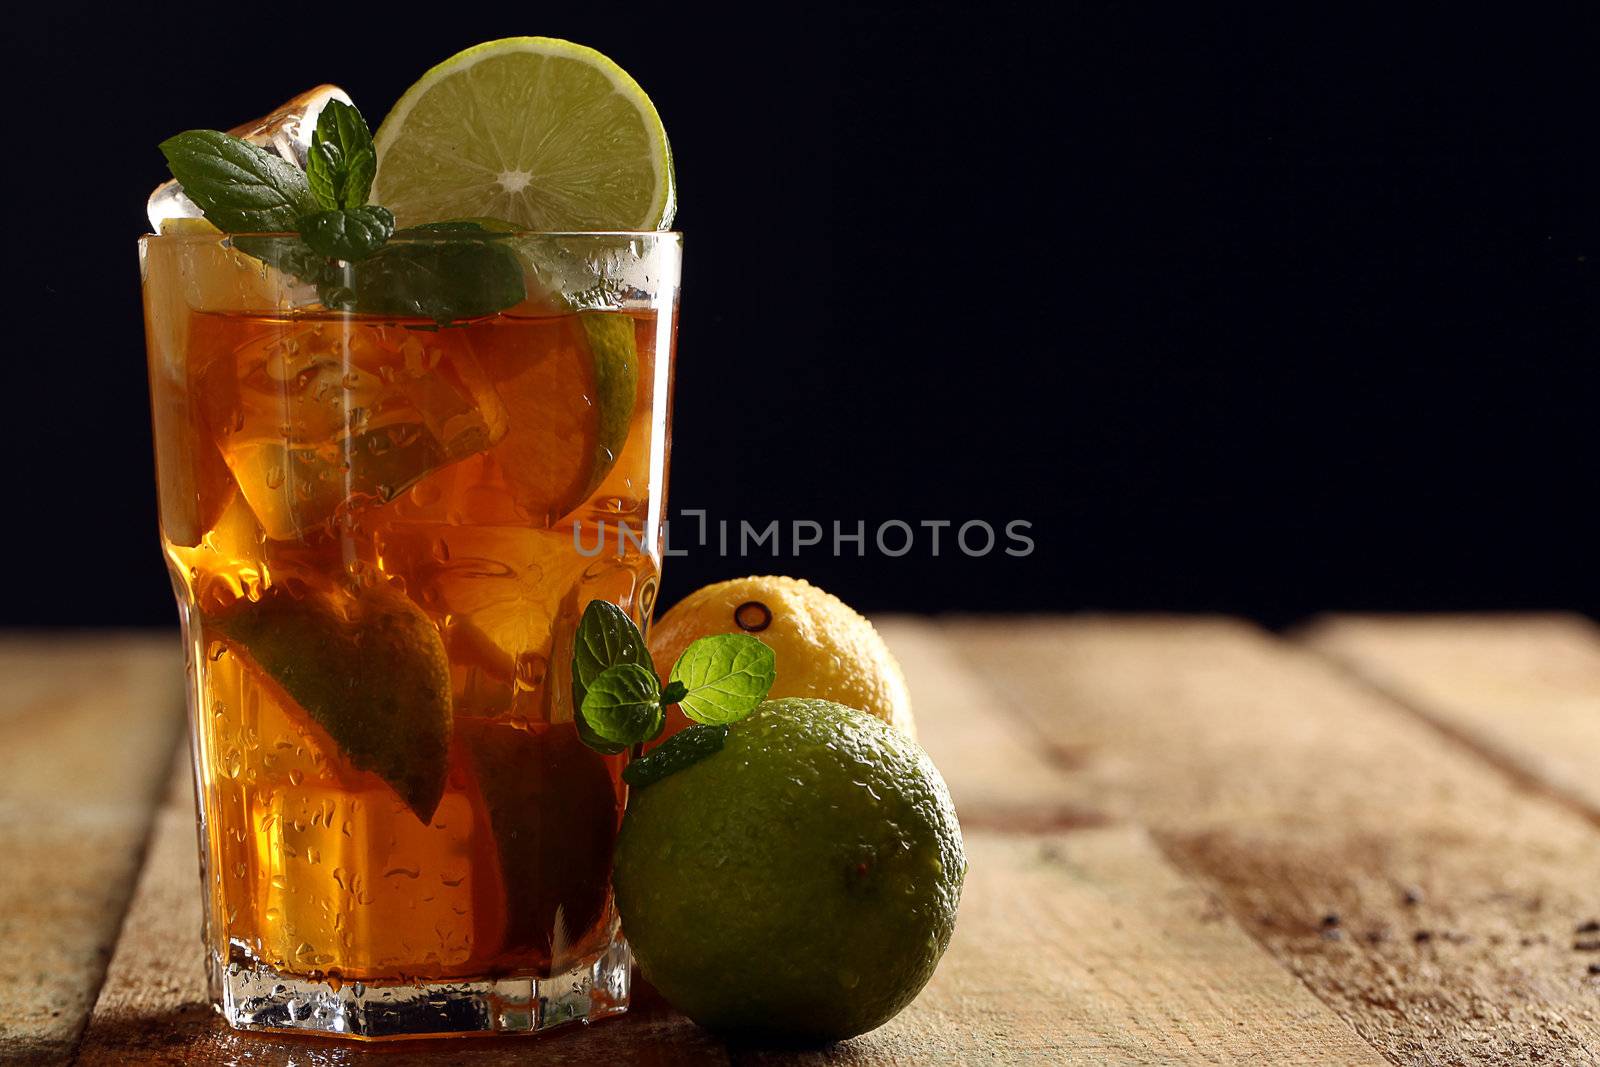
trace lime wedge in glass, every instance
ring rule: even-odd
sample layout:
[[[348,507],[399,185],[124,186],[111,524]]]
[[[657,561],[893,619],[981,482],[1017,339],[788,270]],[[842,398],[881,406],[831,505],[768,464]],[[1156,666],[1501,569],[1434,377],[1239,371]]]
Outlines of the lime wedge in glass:
[[[447,656],[433,622],[402,593],[388,585],[375,586],[354,597],[330,592],[294,595],[278,584],[265,588],[259,600],[239,600],[207,620],[326,731],[350,766],[381,776],[425,825],[431,822],[445,789],[452,720],[450,671]]]
[[[488,42],[465,50],[431,69],[405,93],[381,125],[374,139],[379,162],[372,199],[392,210],[402,226],[483,216],[505,219],[524,229],[550,231],[668,229],[676,207],[670,148],[660,118],[647,96],[620,67],[593,49],[551,38],[519,37]]]

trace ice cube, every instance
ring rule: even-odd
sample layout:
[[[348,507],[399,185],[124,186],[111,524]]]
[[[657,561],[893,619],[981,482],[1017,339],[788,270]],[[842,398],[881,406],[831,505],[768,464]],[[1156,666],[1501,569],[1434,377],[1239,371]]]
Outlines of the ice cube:
[[[292,98],[267,116],[235,127],[228,132],[275,153],[303,168],[319,115],[328,102],[335,99],[347,104],[353,103],[348,94],[336,85],[324,84]],[[175,179],[163,183],[154,190],[147,203],[147,213],[154,233],[161,233],[163,222],[174,219],[202,217],[202,212],[184,193]]]
[[[678,268],[678,250],[676,245],[650,237],[616,235],[588,237],[572,242],[540,236],[513,239],[513,244],[526,268],[530,304],[546,312],[557,313],[580,310],[617,310],[660,291],[662,277],[672,277]]]
[[[292,325],[224,316],[209,325],[231,333],[211,340],[233,358],[215,361],[200,384],[201,393],[231,407],[230,415],[209,420],[220,431],[219,447],[244,497],[270,539],[302,539],[341,515],[388,503],[432,471],[490,448],[506,431],[506,415],[494,391],[461,338],[443,332],[426,335],[390,325],[313,319]]]

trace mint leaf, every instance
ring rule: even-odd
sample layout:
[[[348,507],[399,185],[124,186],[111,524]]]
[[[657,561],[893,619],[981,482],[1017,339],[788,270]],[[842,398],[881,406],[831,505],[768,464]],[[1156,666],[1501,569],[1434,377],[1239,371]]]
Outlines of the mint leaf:
[[[660,701],[660,684],[652,670],[634,663],[620,663],[605,670],[588,684],[579,712],[592,731],[606,741],[615,744],[631,744],[652,739],[660,733],[666,723]]]
[[[617,755],[631,748],[631,743],[612,742],[607,740],[594,731],[582,713],[581,705],[578,705],[573,721],[580,739],[585,746],[606,755]]]
[[[313,142],[308,151],[306,163],[306,176],[309,188],[321,207],[328,210],[337,210],[341,205],[341,197],[344,180],[344,163],[342,151],[335,145],[327,142]]]
[[[713,725],[693,725],[679,732],[641,759],[630,762],[621,775],[625,783],[638,788],[643,788],[706,758],[724,747],[729,730],[727,724]]]
[[[421,236],[417,230],[398,231],[389,243],[365,259],[353,263],[344,284],[346,292],[325,306],[367,314],[431,319],[441,324],[493,314],[524,300],[526,293],[521,265],[513,250],[502,242],[472,239],[467,230],[452,239],[407,242],[405,236]]]
[[[242,235],[232,239],[234,247],[284,273],[292,275],[310,284],[320,286],[337,273],[326,257],[316,254],[297,234],[277,235]]]
[[[337,100],[330,100],[319,115],[315,134],[307,160],[306,176],[310,189],[322,207],[329,210],[359,208],[367,203],[376,164],[371,135],[366,123],[356,108]]]
[[[299,217],[316,210],[317,203],[302,172],[287,161],[244,140],[213,130],[188,130],[161,143],[160,148],[174,177],[211,223],[227,233],[261,233],[293,230]]]
[[[336,263],[311,248],[305,240],[290,236],[248,236],[237,239],[235,247],[316,287],[324,307],[360,314],[432,319],[441,324],[491,314],[521,301],[525,295],[520,265],[508,246],[472,240],[472,234],[484,232],[473,222],[432,224],[428,227],[398,231],[397,238],[429,231],[463,235],[446,240],[415,241],[392,240],[365,259]],[[371,205],[360,212],[385,210]]]
[[[661,701],[664,706],[679,703],[688,692],[687,687],[680,681],[673,680],[669,682],[662,692]]]
[[[572,701],[575,712],[574,719],[581,740],[590,747],[606,754],[615,754],[625,750],[632,742],[609,741],[591,727],[582,711],[590,684],[611,667],[622,664],[646,665],[652,662],[642,637],[630,618],[617,605],[596,599],[587,605],[575,633],[572,666]],[[441,229],[466,224],[434,224]]]
[[[651,659],[643,638],[629,616],[616,605],[605,600],[593,600],[586,607],[575,634],[573,657],[574,703],[581,706],[583,699],[582,693],[594,680],[611,667],[623,664],[650,666]]]
[[[688,692],[677,702],[687,717],[702,723],[727,724],[743,718],[765,699],[776,677],[775,653],[756,638],[740,634],[724,634],[700,638],[688,647],[672,668],[670,682],[684,685]]]
[[[302,217],[298,221],[298,229],[304,241],[313,251],[322,256],[350,261],[361,260],[383,247],[394,231],[394,215],[385,208],[375,205],[358,208],[327,210]]]

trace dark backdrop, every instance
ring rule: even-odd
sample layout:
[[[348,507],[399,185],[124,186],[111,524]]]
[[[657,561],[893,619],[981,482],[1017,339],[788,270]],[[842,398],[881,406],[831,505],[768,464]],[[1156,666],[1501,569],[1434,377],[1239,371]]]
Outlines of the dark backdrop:
[[[516,14],[455,3],[402,17],[403,5],[146,10],[117,14],[26,4],[7,16],[8,493],[4,624],[166,623],[173,614],[157,551],[134,248],[146,192],[164,175],[155,144],[180,128],[231,126],[324,79],[344,84],[373,122],[428,65],[480,39],[528,32],[597,45],[633,73],[658,104],[676,148],[687,249],[671,503],[734,521],[1029,520],[1033,555],[910,554],[737,560],[702,550],[669,562],[665,600],[713,578],[768,569],[805,574],[866,610],[1154,608],[1242,611],[1277,624],[1319,609],[1600,607],[1590,453],[1600,373],[1600,95],[1594,26],[1444,10],[1408,24],[1285,10],[1173,21],[1171,11],[1115,5],[731,8],[517,5]]]

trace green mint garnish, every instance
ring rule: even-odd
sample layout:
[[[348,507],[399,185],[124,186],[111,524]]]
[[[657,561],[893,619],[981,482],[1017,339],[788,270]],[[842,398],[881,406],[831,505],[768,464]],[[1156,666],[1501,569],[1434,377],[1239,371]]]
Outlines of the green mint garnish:
[[[430,318],[441,324],[489,315],[520,302],[526,295],[522,266],[510,244],[470,224],[439,224],[398,231],[395,238],[371,256],[348,265],[348,277],[341,277],[337,285],[349,287],[342,293],[327,285],[322,287],[324,305],[367,314]],[[407,242],[407,237],[424,237],[437,231],[455,234],[455,239]],[[471,238],[474,232],[484,234],[481,240]]]
[[[575,633],[572,669],[575,722],[581,739],[591,747],[610,755],[659,736],[665,725],[665,707],[675,703],[702,725],[688,728],[627,769],[624,779],[632,784],[648,785],[721,749],[729,725],[749,715],[766,697],[776,677],[774,652],[755,638],[740,634],[713,635],[696,640],[680,656],[665,687],[653,672],[645,641],[630,618],[614,604],[599,600],[589,603]]]
[[[308,153],[306,176],[311,191],[321,206],[326,210],[357,209],[367,204],[376,168],[376,157],[369,128],[356,108],[337,100],[329,100],[319,115],[313,142]]]
[[[241,250],[313,286],[324,307],[361,314],[430,319],[439,325],[489,315],[521,302],[526,295],[522,265],[498,225],[472,220],[436,223],[396,232],[394,215],[385,208],[367,203],[377,163],[370,132],[357,108],[330,100],[320,115],[304,172],[276,155],[246,141],[218,131],[188,131],[161,143],[171,171],[208,220],[226,233],[242,235],[234,243]],[[453,235],[451,240],[426,239],[441,232]],[[298,238],[248,236],[294,233]]]
[[[302,239],[316,253],[325,257],[350,261],[365,259],[383,246],[394,232],[394,216],[384,207],[373,205],[351,209],[331,209],[302,217],[297,223]]]
[[[616,755],[626,751],[633,742],[612,742],[595,732],[582,710],[581,705],[577,705],[574,721],[580,740],[588,747],[606,755]]]
[[[226,233],[258,233],[294,230],[301,217],[318,209],[304,173],[278,156],[241,139],[213,130],[190,130],[168,139],[159,146],[174,177],[210,222]]]
[[[327,258],[315,252],[298,236],[291,234],[275,235],[240,235],[231,240],[235,248],[285,273],[317,285],[319,277],[329,274],[332,269]]]
[[[625,612],[614,604],[603,600],[594,600],[588,604],[580,620],[574,642],[572,669],[575,706],[581,706],[586,688],[606,670],[619,664],[649,665],[651,660],[647,647],[640,632]]]
[[[689,727],[675,735],[641,759],[630,762],[623,772],[623,780],[632,787],[644,788],[721,750],[725,744],[729,729],[727,725],[706,725],[702,724]]]
[[[367,204],[376,167],[375,153],[367,124],[356,108],[337,100],[330,100],[319,115],[314,138],[308,153],[306,175],[309,188],[322,210],[298,218],[296,226],[304,241],[321,256],[349,261],[365,259],[384,245],[395,231],[394,215],[384,207]]]
[[[581,739],[590,747],[609,755],[625,751],[634,740],[611,742],[594,730],[583,712],[588,686],[610,667],[620,664],[650,664],[649,654],[641,635],[626,614],[614,604],[596,599],[586,607],[575,634],[572,667],[572,700],[575,722]]]
[[[634,663],[620,663],[605,670],[588,685],[581,707],[581,715],[596,735],[613,744],[629,744],[651,740],[660,734],[665,725],[664,710],[660,702],[661,687],[653,671]]]
[[[687,691],[677,702],[685,715],[697,722],[714,725],[731,723],[743,718],[765,699],[776,677],[775,655],[769,647],[753,637],[741,634],[724,634],[700,638],[688,647],[672,668],[670,682],[680,684]]]

